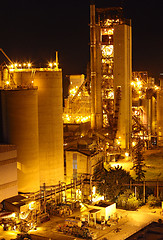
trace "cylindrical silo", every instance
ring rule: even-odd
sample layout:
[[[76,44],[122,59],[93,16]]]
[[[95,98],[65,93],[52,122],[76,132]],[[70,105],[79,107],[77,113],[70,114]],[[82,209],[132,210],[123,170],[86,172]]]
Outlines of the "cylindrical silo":
[[[38,156],[39,152],[38,147],[38,94],[37,90],[25,89],[27,90],[2,90],[2,105],[3,119],[4,139],[6,143],[15,144],[17,147],[17,152],[18,184],[18,192],[34,192],[38,190],[40,186],[39,179],[39,161]]]
[[[38,87],[38,99],[39,133],[39,150],[40,172],[40,176],[41,184],[45,183],[47,185],[51,185],[58,184],[58,182],[64,180],[64,171],[63,148],[63,124],[62,115],[63,111],[62,100],[62,71],[56,71],[52,70],[48,71],[35,71],[34,85]]]
[[[114,66],[113,72],[114,78],[114,92],[116,92],[117,87],[121,87],[121,97],[119,107],[118,122],[117,137],[121,137],[121,148],[130,150],[131,139],[132,123],[132,94],[131,90],[132,68],[132,45],[131,41],[132,39],[132,28],[130,25],[124,24],[118,24],[114,26]]]

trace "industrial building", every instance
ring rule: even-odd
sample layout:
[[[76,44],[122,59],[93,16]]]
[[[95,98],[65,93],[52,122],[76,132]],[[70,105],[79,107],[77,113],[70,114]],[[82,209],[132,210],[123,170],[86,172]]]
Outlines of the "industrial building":
[[[160,77],[160,87],[158,91],[157,92],[157,128],[158,140],[158,144],[161,146],[163,146],[163,107],[162,103],[163,99],[163,74],[161,74]]]
[[[63,112],[62,91],[62,71],[58,66],[58,56],[56,53],[56,63],[50,63],[48,67],[44,68],[35,68],[29,63],[14,63],[5,55],[10,63],[10,65],[1,66],[0,83],[0,93],[1,101],[0,112],[1,130],[0,139],[2,144],[15,144],[17,152],[17,167],[18,191],[23,193],[40,191],[40,186],[46,186],[50,187],[64,182],[69,183],[73,180],[77,180],[82,174],[93,174],[94,168],[100,160],[108,164],[111,160],[116,160],[120,155],[125,156],[131,156],[133,148],[136,145],[139,138],[144,139],[145,147],[147,148],[157,145],[162,146],[163,123],[162,118],[162,79],[160,87],[156,86],[153,79],[144,71],[138,71],[132,72],[132,29],[131,20],[124,18],[122,8],[118,7],[96,9],[94,4],[90,4],[90,63],[88,66],[87,75],[70,75],[69,95],[65,102]]]
[[[6,198],[14,196],[18,194],[18,190],[17,171],[17,153],[16,146],[12,145],[6,145],[2,144],[4,145],[0,145],[0,202],[4,200]]]
[[[162,73],[160,77],[160,86],[155,85],[155,79],[148,75],[147,71],[132,71],[132,27],[131,20],[123,18],[123,11],[122,7],[100,8],[96,9],[94,4],[90,4],[90,62],[87,67],[87,74],[69,75],[69,96],[63,102],[62,89],[62,69],[59,68],[58,55],[56,51],[56,61],[43,68],[34,67],[31,63],[13,63],[0,47],[0,50],[11,64],[4,63],[0,67],[0,204],[0,209],[9,213],[2,212],[2,216],[6,217],[4,228],[10,223],[10,228],[22,232],[35,228],[37,223],[49,220],[49,215],[58,214],[63,215],[72,214],[72,210],[79,207],[79,202],[86,210],[81,213],[81,218],[90,225],[96,225],[96,222],[105,223],[111,218],[116,218],[118,223],[116,211],[116,203],[107,202],[107,197],[105,193],[100,195],[96,189],[98,183],[105,184],[105,180],[98,182],[95,173],[101,165],[107,170],[114,166],[122,166],[127,172],[133,168],[133,160],[132,156],[135,146],[143,139],[143,149],[149,149],[163,146],[163,82]],[[145,203],[145,180],[143,186],[143,195]],[[157,177],[157,198],[159,195],[159,186]],[[122,160],[121,165],[119,165],[118,159]],[[116,176],[115,178],[116,184],[119,184]],[[76,221],[68,219],[71,223]]]
[[[63,110],[62,105],[62,70],[58,68],[58,62],[53,66],[50,65],[48,68],[33,68],[30,63],[18,64],[12,64],[1,69],[1,88],[0,92],[1,98],[1,125],[2,131],[1,138],[1,142],[7,144],[13,144],[16,146],[17,154],[17,161],[18,191],[23,193],[32,192],[36,192],[40,190],[40,186],[44,184],[49,185],[59,184],[57,183],[64,180],[63,146],[63,127],[62,114]]]
[[[86,215],[89,217],[86,217],[96,225],[96,221],[106,221],[110,218],[113,217],[116,212],[116,203],[103,203],[102,201],[93,205],[86,205],[87,209],[81,213],[84,215]]]
[[[95,5],[91,5],[90,8],[90,70],[85,80],[79,87],[74,85],[75,92],[73,97],[69,96],[64,112],[66,115],[64,120],[65,124],[67,115],[67,120],[71,121],[67,108],[69,108],[72,112],[76,105],[78,107],[78,111],[76,111],[76,118],[79,112],[84,114],[80,122],[91,122],[91,129],[99,132],[103,131],[106,134],[113,143],[117,137],[121,139],[121,145],[123,149],[129,150],[131,142],[132,116],[132,108],[131,88],[130,81],[132,77],[132,68],[131,63],[132,59],[131,50],[131,21],[122,18],[122,8],[97,9],[95,14]],[[83,103],[86,94],[91,97],[91,108],[85,107],[82,112]],[[96,22],[96,15],[97,13],[98,22]],[[87,115],[86,115],[86,109],[87,109]]]
[[[90,174],[95,165],[102,159],[107,163],[118,158],[121,155],[125,157],[132,156],[132,152],[140,137],[143,141],[146,149],[156,146],[162,146],[162,108],[161,104],[162,90],[162,80],[160,80],[160,86],[155,85],[155,79],[149,76],[147,71],[136,71],[132,72],[132,29],[131,20],[123,18],[123,9],[119,7],[105,8],[96,8],[93,3],[90,7],[90,65],[85,77],[77,75],[69,76],[70,84],[69,95],[65,102],[63,117],[64,123],[64,136],[66,175],[70,180],[69,172],[74,179],[73,172],[77,172],[76,177],[81,175],[80,167],[77,166],[83,151],[83,159],[85,159],[85,166],[88,166],[87,162],[88,158],[92,159],[96,156],[93,162],[89,161],[89,168],[85,168],[84,172]],[[89,157],[84,154],[89,152]],[[70,153],[72,155],[70,162]],[[75,160],[77,165],[73,164]],[[73,165],[75,169],[72,171]],[[82,82],[79,80],[83,78]]]

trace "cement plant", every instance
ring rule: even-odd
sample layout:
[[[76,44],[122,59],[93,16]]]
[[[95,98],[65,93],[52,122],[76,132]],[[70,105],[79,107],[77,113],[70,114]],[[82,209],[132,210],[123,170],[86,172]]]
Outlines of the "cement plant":
[[[4,239],[133,239],[156,239],[162,239],[163,201],[163,104],[163,73],[160,73],[160,83],[156,85],[155,79],[145,71],[132,71],[132,24],[130,19],[124,19],[121,7],[97,8],[91,3],[90,8],[90,36],[88,40],[90,48],[90,60],[87,66],[87,74],[67,75],[66,78],[69,82],[68,95],[63,102],[63,76],[59,61],[59,52],[55,52],[55,60],[42,67],[33,66],[31,62],[12,62],[6,49],[0,49],[0,54],[6,58],[5,63],[0,66],[0,237]],[[127,203],[123,199],[128,194]],[[132,201],[131,206],[128,199]]]

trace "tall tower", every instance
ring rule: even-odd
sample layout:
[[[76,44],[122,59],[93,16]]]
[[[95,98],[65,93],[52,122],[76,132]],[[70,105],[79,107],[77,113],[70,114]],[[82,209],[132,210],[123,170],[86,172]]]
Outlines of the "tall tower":
[[[91,5],[90,6],[90,53],[91,61],[90,59],[91,79],[91,96],[92,100],[91,117],[91,128],[94,129],[101,129],[102,127],[102,107],[101,88],[101,63],[100,58],[101,60],[100,43],[100,29],[98,25],[98,28],[96,24],[95,13],[95,5],[93,4]]]
[[[41,185],[46,182],[46,185],[51,185],[58,184],[59,181],[64,181],[64,172],[63,149],[63,123],[62,116],[63,112],[62,101],[62,70],[55,71],[54,69],[50,71],[39,71],[35,73],[34,80],[34,85],[38,87],[38,115],[39,137],[39,152],[40,174],[40,179]]]
[[[114,91],[119,85],[121,88],[121,97],[119,113],[118,122],[118,129],[117,134],[121,139],[121,147],[124,148],[129,149],[130,147],[131,131],[132,131],[131,127],[132,119],[132,105],[131,84],[132,77],[131,48],[131,26],[124,23],[123,24],[115,25],[114,30],[114,68],[113,72],[114,78]]]
[[[91,72],[91,85],[92,107],[92,128],[97,129],[104,128],[108,129],[113,140],[117,137],[120,139],[122,148],[129,150],[131,133],[131,106],[132,102],[130,81],[131,83],[132,73],[131,38],[131,24],[130,20],[124,19],[122,15],[122,8],[117,7],[109,8],[100,8],[96,9],[97,19],[95,15],[95,5],[90,5],[90,38]]]

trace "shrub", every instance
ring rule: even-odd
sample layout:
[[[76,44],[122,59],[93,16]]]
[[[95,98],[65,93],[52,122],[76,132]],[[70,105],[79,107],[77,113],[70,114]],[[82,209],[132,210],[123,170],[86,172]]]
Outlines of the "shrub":
[[[140,206],[141,202],[140,200],[135,197],[134,193],[130,190],[126,190],[125,192],[118,197],[117,202],[118,207],[120,207],[127,210],[135,210]]]
[[[160,205],[160,199],[158,198],[153,195],[149,195],[147,201],[147,202],[150,208],[151,207],[155,207]]]

